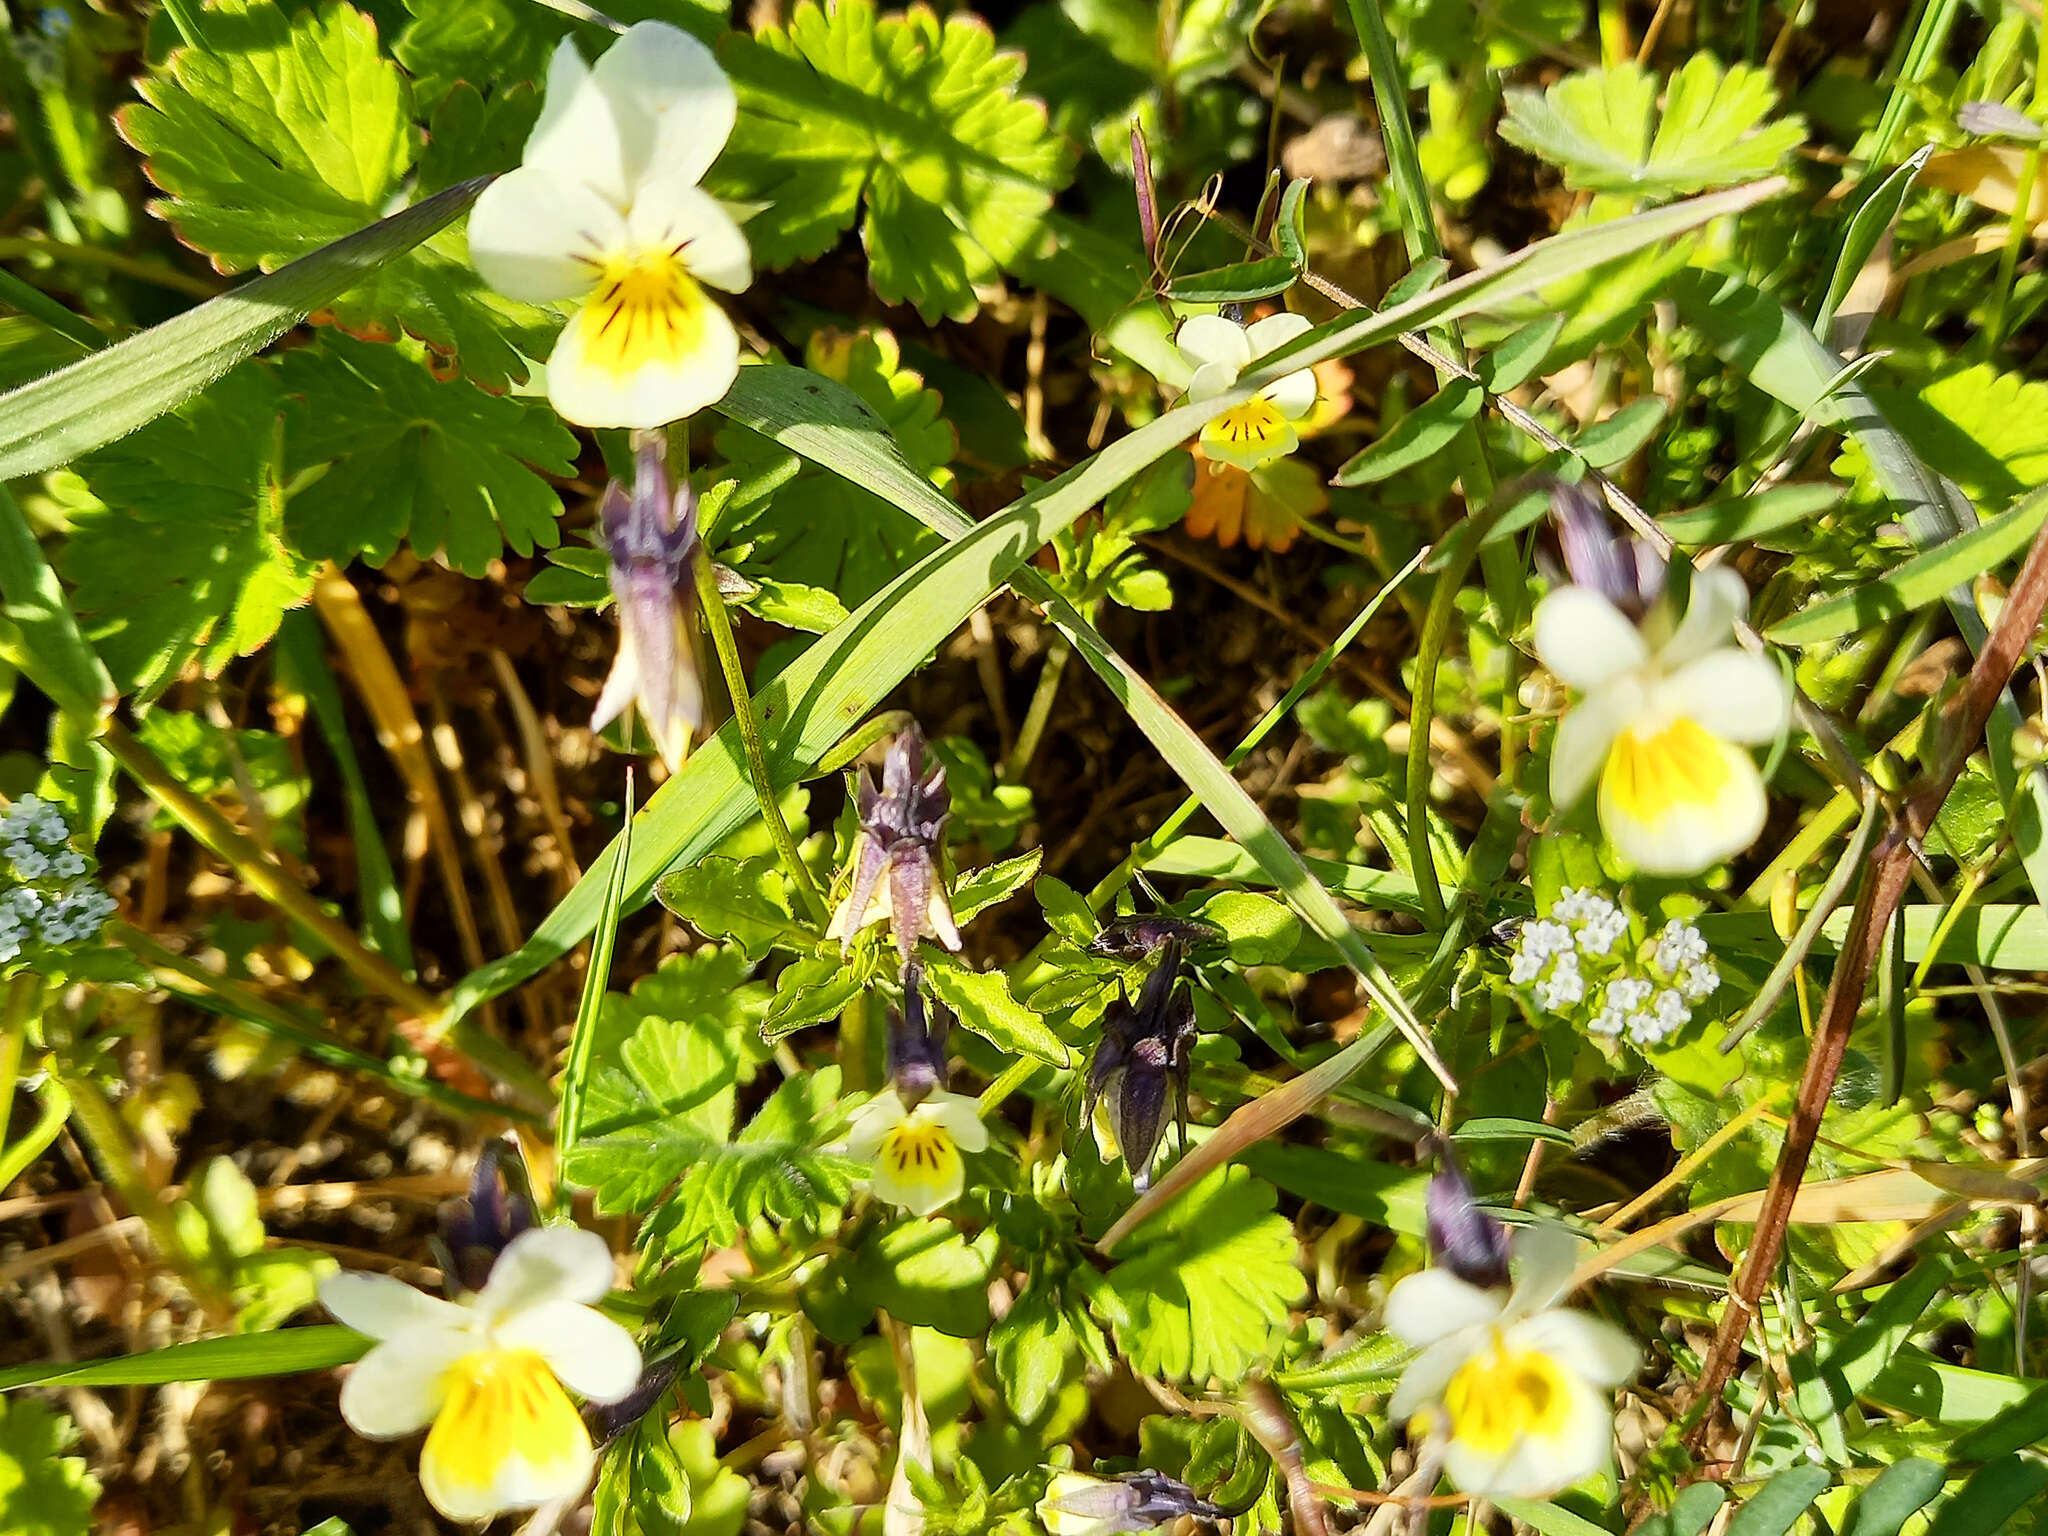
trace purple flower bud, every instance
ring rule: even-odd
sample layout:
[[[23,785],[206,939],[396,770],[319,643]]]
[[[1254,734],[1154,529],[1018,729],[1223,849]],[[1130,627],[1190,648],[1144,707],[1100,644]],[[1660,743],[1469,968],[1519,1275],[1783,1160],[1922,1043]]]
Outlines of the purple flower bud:
[[[922,995],[922,968],[914,962],[902,973],[905,996],[902,1010],[890,1009],[887,1045],[887,1075],[905,1109],[912,1108],[947,1081],[946,1040],[957,1017],[944,1003],[934,1002],[928,1021],[925,1001]]]
[[[2026,141],[2038,141],[2044,137],[2042,126],[2022,112],[1998,102],[1981,100],[1966,103],[1958,109],[1956,116],[1958,124],[1965,132],[1978,136],[2015,138]]]
[[[439,1233],[437,1242],[444,1274],[452,1291],[481,1292],[497,1259],[514,1237],[538,1224],[536,1212],[525,1184],[523,1163],[505,1161],[505,1143],[493,1140],[481,1149],[473,1172],[469,1195],[445,1202],[438,1211]]]
[[[703,717],[703,699],[694,650],[696,596],[689,575],[697,544],[695,495],[687,483],[671,488],[660,433],[635,434],[635,479],[630,493],[615,480],[607,488],[600,509],[610,559],[609,580],[617,606],[620,635],[614,666],[593,714],[592,729],[600,731],[636,701],[670,769],[680,768]]]
[[[1507,1227],[1477,1204],[1470,1184],[1445,1143],[1440,1149],[1441,1159],[1426,1191],[1426,1223],[1429,1243],[1438,1263],[1469,1284],[1485,1289],[1508,1286],[1510,1243]]]
[[[1177,943],[1186,953],[1222,943],[1226,936],[1221,927],[1203,920],[1162,914],[1132,916],[1111,921],[1087,946],[1091,953],[1126,961],[1150,959],[1162,953],[1168,943]]]
[[[1146,980],[1135,1008],[1123,994],[1105,1010],[1102,1035],[1092,1062],[1084,1101],[1084,1118],[1092,1117],[1099,1102],[1105,1107],[1109,1131],[1139,1193],[1149,1188],[1151,1165],[1164,1134],[1169,1108],[1181,1130],[1184,1151],[1192,1045],[1197,1034],[1190,991],[1180,975],[1181,952],[1177,940],[1168,939],[1163,946],[1161,963]]]
[[[1044,1527],[1055,1536],[1120,1536],[1150,1530],[1186,1515],[1208,1524],[1238,1512],[1200,1498],[1187,1484],[1155,1471],[1141,1469],[1106,1478],[1073,1472],[1056,1473],[1036,1510]]]
[[[914,722],[897,735],[887,752],[880,786],[864,768],[856,778],[855,799],[861,830],[854,847],[852,884],[826,932],[849,948],[853,935],[886,913],[902,964],[910,966],[918,939],[931,935],[955,952],[961,947],[939,868],[944,826],[951,812],[943,764],[926,767],[926,744]]]
[[[1664,589],[1665,562],[1655,549],[1641,541],[1615,535],[1599,495],[1586,486],[1559,483],[1552,485],[1551,505],[1567,572],[1573,584],[1598,591],[1630,618],[1640,619]]]

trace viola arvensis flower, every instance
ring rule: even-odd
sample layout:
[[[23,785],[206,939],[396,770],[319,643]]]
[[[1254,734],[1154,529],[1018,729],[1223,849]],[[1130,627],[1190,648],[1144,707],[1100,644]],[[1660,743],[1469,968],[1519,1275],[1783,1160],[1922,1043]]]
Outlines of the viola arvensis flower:
[[[852,849],[852,881],[847,895],[833,914],[826,935],[849,949],[853,936],[874,922],[888,919],[902,964],[909,965],[920,937],[936,937],[949,951],[961,948],[940,866],[944,825],[951,811],[943,763],[926,768],[926,746],[921,730],[913,723],[896,736],[887,752],[880,788],[865,768],[856,781],[856,809],[861,829]]]
[[[342,1323],[379,1341],[351,1370],[341,1390],[340,1409],[349,1426],[371,1439],[399,1439],[431,1424],[419,1463],[422,1486],[434,1507],[453,1520],[478,1520],[580,1494],[591,1478],[595,1461],[591,1435],[564,1387],[597,1404],[618,1402],[632,1392],[642,1368],[638,1348],[626,1330],[591,1306],[611,1290],[614,1260],[598,1235],[566,1226],[523,1231],[505,1247],[482,1290],[453,1302],[428,1295],[389,1276],[348,1272],[327,1277],[320,1285],[321,1302]]]
[[[1206,424],[1198,440],[1203,453],[1208,459],[1253,472],[1291,453],[1299,441],[1298,425],[1313,412],[1318,388],[1313,370],[1305,368],[1274,381],[1245,403],[1227,409]],[[1182,323],[1175,341],[1194,371],[1186,395],[1193,403],[1215,398],[1235,387],[1241,375],[1259,359],[1310,330],[1310,322],[1299,314],[1279,313],[1245,326],[1220,314],[1194,316]]]
[[[1125,1536],[1151,1530],[1187,1515],[1211,1524],[1230,1512],[1194,1493],[1186,1484],[1155,1471],[1133,1471],[1108,1479],[1065,1469],[1054,1474],[1034,1511],[1049,1536]]]
[[[1747,848],[1763,830],[1767,807],[1763,778],[1746,747],[1774,741],[1788,726],[1791,695],[1776,665],[1737,646],[1733,630],[1747,609],[1747,593],[1739,576],[1724,567],[1696,572],[1682,618],[1676,615],[1653,555],[1613,541],[1602,551],[1600,534],[1588,532],[1582,497],[1558,501],[1574,581],[1547,593],[1534,613],[1534,645],[1540,659],[1558,678],[1584,696],[1560,720],[1552,745],[1551,794],[1559,809],[1569,808],[1597,781],[1601,827],[1618,850],[1646,874],[1697,874]]]
[[[889,1085],[856,1114],[847,1143],[848,1155],[874,1164],[869,1186],[877,1198],[924,1216],[930,1215],[960,1196],[965,1186],[964,1153],[980,1153],[989,1143],[976,1099],[947,1091],[945,1041],[954,1020],[950,1010],[938,1004],[927,1029],[920,968],[913,964],[905,970],[905,1008],[891,1016],[888,1043]]]
[[[653,428],[682,418],[721,399],[737,374],[740,341],[730,319],[704,289],[740,292],[752,281],[749,246],[733,215],[698,185],[730,135],[737,109],[734,89],[706,46],[673,25],[644,21],[629,28],[593,66],[586,65],[571,39],[561,42],[550,66],[544,107],[517,168],[485,189],[470,216],[469,244],[478,271],[498,291],[528,302],[579,301],[547,364],[548,397],[562,417],[585,426]]]
[[[1196,1028],[1190,991],[1181,977],[1181,944],[1176,936],[1163,943],[1159,965],[1146,980],[1135,1008],[1122,993],[1105,1009],[1100,1040],[1090,1066],[1083,1108],[1084,1119],[1092,1123],[1103,1156],[1123,1158],[1138,1193],[1146,1192],[1170,1112],[1180,1126],[1185,1147],[1191,1054]]]
[[[635,433],[636,480],[630,493],[615,480],[609,484],[600,508],[610,560],[609,579],[617,610],[619,640],[613,666],[594,711],[590,728],[599,732],[636,702],[670,771],[680,770],[704,714],[695,650],[696,595],[690,572],[698,541],[695,496],[687,481],[671,490],[660,434]]]
[[[1446,1190],[1448,1201],[1432,1203],[1431,1229],[1440,1246],[1440,1266],[1403,1278],[1389,1295],[1384,1322],[1390,1333],[1421,1350],[1397,1384],[1387,1410],[1440,1455],[1445,1473],[1461,1491],[1484,1496],[1545,1497],[1568,1487],[1612,1461],[1612,1391],[1636,1371],[1639,1355],[1632,1340],[1604,1320],[1554,1305],[1568,1284],[1578,1240],[1558,1228],[1523,1228],[1512,1244],[1513,1289],[1502,1283],[1497,1247],[1464,1231],[1456,1247],[1441,1247],[1447,1231],[1436,1204],[1456,1204],[1458,1190]],[[1485,1224],[1493,1220],[1475,1208],[1467,1213]]]

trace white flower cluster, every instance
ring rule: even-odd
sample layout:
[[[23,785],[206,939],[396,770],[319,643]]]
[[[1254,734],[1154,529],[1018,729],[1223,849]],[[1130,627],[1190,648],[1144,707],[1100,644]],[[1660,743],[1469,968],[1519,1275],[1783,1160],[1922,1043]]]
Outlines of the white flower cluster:
[[[1626,1036],[1640,1047],[1662,1043],[1691,1020],[1692,1007],[1717,990],[1721,980],[1698,929],[1677,918],[1668,922],[1652,944],[1633,956],[1616,948],[1631,926],[1628,912],[1610,899],[1589,889],[1564,890],[1548,917],[1530,921],[1521,927],[1510,961],[1509,981],[1525,989],[1538,1011],[1563,1016],[1580,1015],[1588,1031],[1607,1040]]]
[[[89,861],[69,844],[69,829],[59,807],[32,794],[21,797],[0,818],[0,877],[14,882],[0,890],[0,965],[17,959],[31,943],[61,948],[95,939],[115,910],[115,901],[88,878]]]

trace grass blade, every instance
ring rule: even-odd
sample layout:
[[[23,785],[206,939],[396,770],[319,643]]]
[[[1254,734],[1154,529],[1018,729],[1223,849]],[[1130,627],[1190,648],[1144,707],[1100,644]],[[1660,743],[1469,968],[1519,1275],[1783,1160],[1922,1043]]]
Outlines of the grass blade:
[[[29,1386],[136,1386],[200,1380],[211,1381],[265,1377],[332,1368],[358,1360],[374,1343],[367,1337],[340,1325],[320,1325],[244,1335],[233,1335],[173,1345],[161,1349],[91,1362],[44,1362],[0,1369],[0,1391]]]
[[[635,780],[629,768],[626,784],[619,856],[606,887],[604,904],[594,935],[585,979],[559,1091],[560,1109],[556,1139],[558,1167],[580,1138],[583,1092],[592,1063],[595,1035],[611,969],[624,900],[626,873],[630,861],[635,803]]]

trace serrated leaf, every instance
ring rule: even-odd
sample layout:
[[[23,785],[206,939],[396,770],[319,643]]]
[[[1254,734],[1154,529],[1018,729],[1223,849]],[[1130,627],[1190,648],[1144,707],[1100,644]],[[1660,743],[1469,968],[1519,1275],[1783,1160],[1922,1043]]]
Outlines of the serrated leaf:
[[[765,578],[756,580],[754,593],[740,605],[765,621],[805,633],[820,634],[828,632],[847,619],[848,611],[837,595],[827,588]]]
[[[1002,971],[975,972],[952,958],[928,960],[924,972],[934,995],[957,1012],[961,1024],[1012,1054],[1030,1057],[1060,1069],[1070,1065],[1071,1053],[1036,1012],[1016,1000]]]
[[[863,601],[939,541],[913,517],[875,493],[805,462],[749,428],[735,425],[721,431],[714,442],[744,483],[715,528],[721,546],[745,541],[752,547],[737,566],[749,579],[814,588],[832,593],[844,604]],[[808,368],[849,388],[877,427],[889,433],[908,461],[942,488],[952,482],[946,467],[958,445],[937,393],[925,388],[921,374],[903,366],[896,338],[885,329],[854,333],[818,332],[805,347]],[[770,486],[765,495],[752,495],[750,481]]]
[[[1225,891],[1217,894],[1204,903],[1196,915],[1222,928],[1232,960],[1241,965],[1277,964],[1289,958],[1301,938],[1301,922],[1285,905],[1277,900],[1250,892]]]
[[[70,1421],[44,1404],[25,1397],[0,1399],[0,1528],[13,1536],[80,1536],[92,1528],[92,1511],[100,1488],[83,1458],[71,1453],[79,1436]]]
[[[905,1324],[933,1328],[957,1338],[980,1338],[989,1331],[988,1285],[997,1237],[991,1229],[971,1244],[951,1222],[937,1218],[896,1220],[853,1258],[855,1290]]]
[[[1033,1278],[1016,1297],[1007,1313],[989,1330],[987,1358],[1004,1392],[1008,1408],[1023,1424],[1034,1424],[1044,1413],[1065,1377],[1078,1345],[1059,1293],[1043,1278]]]
[[[557,41],[569,30],[566,15],[531,0],[404,0],[412,19],[399,35],[392,51],[412,77],[419,98],[429,102],[440,100],[458,80],[478,85],[539,79]]]
[[[421,558],[439,556],[466,575],[481,576],[509,545],[522,556],[557,543],[561,498],[532,465],[562,478],[574,474],[576,439],[545,405],[488,394],[464,380],[436,381],[423,365],[399,349],[328,336],[320,346],[292,351],[280,365],[281,386],[300,403],[287,425],[287,459],[294,476],[309,466],[326,464],[326,472],[294,493],[286,514],[286,532],[306,555],[345,564],[358,553],[382,566],[404,539]]]
[[[100,502],[73,513],[72,533],[57,564],[72,585],[82,626],[123,691],[152,691],[195,659],[210,676],[270,640],[286,610],[306,600],[319,564],[292,551],[283,540],[283,508],[273,472],[278,417],[285,403],[267,371],[254,365],[239,369],[171,415],[80,461],[78,467]]]
[[[786,966],[777,978],[776,993],[761,1026],[764,1039],[775,1040],[795,1030],[835,1018],[863,991],[865,980],[837,954],[806,957]]]
[[[1663,112],[1657,113],[1658,80],[1635,63],[1571,74],[1543,92],[1511,89],[1500,136],[1561,168],[1573,189],[1663,197],[1689,194],[1763,177],[1804,140],[1804,124],[1797,116],[1766,123],[1778,100],[1768,72],[1738,63],[1725,72],[1711,53],[1697,52],[1665,83]]]
[[[871,0],[841,0],[829,14],[808,0],[795,8],[789,25],[724,39],[719,53],[739,92],[738,124],[708,183],[723,197],[770,205],[747,226],[756,262],[771,269],[822,254],[860,217],[874,289],[888,302],[914,302],[926,320],[971,318],[979,307],[974,288],[997,281],[1004,266],[1040,237],[1050,203],[1070,175],[1070,156],[1039,103],[1015,96],[1023,58],[998,51],[986,23],[966,14],[940,19],[924,6],[879,18]]]
[[[1928,469],[1952,479],[1985,514],[2001,510],[2022,495],[2048,481],[2048,385],[1980,364],[1934,379],[1917,390],[1872,386],[1869,392],[1893,427],[1905,436]],[[1855,481],[1859,496],[1874,497],[1884,494],[1866,451],[1856,439],[1848,439],[1834,465],[1837,476]]]
[[[760,961],[777,942],[809,944],[810,935],[796,923],[789,909],[784,879],[773,858],[743,861],[715,855],[660,879],[655,894],[667,908],[709,938],[732,940],[742,948],[750,961]]]
[[[1033,880],[1042,858],[1042,850],[1034,849],[1024,854],[969,872],[957,881],[951,894],[950,903],[957,924],[963,924],[980,912],[1006,900]]]
[[[149,205],[187,243],[211,256],[219,271],[272,270],[379,219],[402,197],[421,145],[409,82],[381,52],[372,20],[340,0],[289,15],[272,0],[218,0],[203,12],[205,47],[180,47],[136,87],[144,100],[119,114],[120,131],[143,154],[151,179],[169,195]],[[461,232],[447,229],[385,266],[330,305],[327,317],[354,334],[385,339],[408,330],[485,383],[498,386],[527,376],[508,330],[532,353],[544,353],[551,312],[498,298],[474,274]]]
[[[1092,910],[1078,893],[1057,878],[1049,875],[1038,878],[1033,885],[1033,893],[1043,912],[1048,925],[1062,938],[1077,945],[1086,945],[1096,936],[1098,925]]]
[[[1227,1165],[1212,1172],[1137,1228],[1118,1248],[1122,1258],[1107,1274],[1106,1287],[1116,1306],[1093,1300],[1090,1308],[1114,1329],[1118,1346],[1136,1371],[1180,1381],[1236,1383],[1254,1366],[1266,1360],[1286,1324],[1288,1308],[1306,1293],[1292,1224],[1274,1212],[1275,1190],[1243,1169]]]

